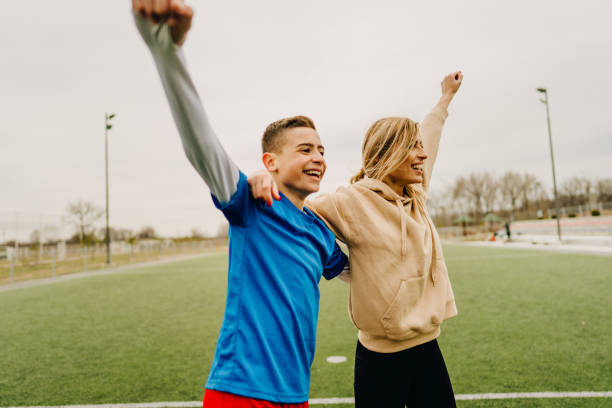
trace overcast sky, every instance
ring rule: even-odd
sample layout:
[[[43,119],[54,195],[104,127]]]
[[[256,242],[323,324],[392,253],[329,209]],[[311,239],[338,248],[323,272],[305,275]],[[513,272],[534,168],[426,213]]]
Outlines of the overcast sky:
[[[345,183],[359,169],[361,141],[370,123],[383,116],[404,115],[420,121],[440,96],[440,80],[447,73],[461,68],[465,76],[463,86],[450,107],[432,183],[433,190],[441,190],[459,175],[493,169],[498,176],[509,170],[534,173],[547,185],[552,186],[545,111],[535,87],[549,88],[557,176],[560,182],[573,176],[612,177],[612,133],[612,23],[612,3],[606,0],[573,2],[553,1],[370,1],[343,0],[191,1],[196,15],[184,49],[190,69],[211,121],[228,152],[245,173],[260,168],[260,137],[267,123],[288,115],[305,114],[314,119],[326,148],[328,170],[321,189],[328,192]],[[165,235],[188,234],[193,226],[213,234],[223,222],[222,216],[214,209],[206,186],[185,158],[152,59],[134,26],[127,1],[32,0],[2,3],[0,78],[1,146],[0,173],[0,238],[13,238],[17,219],[23,238],[41,223],[59,225],[68,203],[83,198],[104,207],[104,112],[116,112],[110,140],[111,225],[136,229],[149,224]]]

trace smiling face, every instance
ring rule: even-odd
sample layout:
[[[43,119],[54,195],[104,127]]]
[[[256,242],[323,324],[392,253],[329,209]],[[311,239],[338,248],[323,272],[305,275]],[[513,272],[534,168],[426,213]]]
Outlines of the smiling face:
[[[282,139],[282,145],[278,152],[266,152],[263,157],[264,165],[273,176],[280,191],[284,194],[300,209],[306,197],[310,194],[318,191],[321,180],[326,170],[326,163],[324,157],[324,149],[317,131],[308,127],[296,127],[283,130]]]
[[[424,179],[424,163],[428,156],[425,152],[422,140],[419,135],[415,146],[409,151],[406,159],[394,170],[387,174],[387,176],[382,180],[397,191],[403,191],[403,187],[410,184],[422,183]]]

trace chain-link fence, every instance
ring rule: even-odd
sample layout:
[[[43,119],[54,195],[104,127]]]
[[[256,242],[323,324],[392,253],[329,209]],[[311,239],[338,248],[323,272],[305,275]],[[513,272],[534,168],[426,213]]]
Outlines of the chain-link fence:
[[[69,274],[139,263],[220,251],[227,247],[227,238],[206,238],[196,229],[192,229],[192,236],[168,239],[156,238],[152,227],[146,236],[141,234],[145,227],[138,233],[134,233],[129,230],[111,229],[111,263],[107,263],[106,247],[104,243],[104,230],[97,224],[92,224],[85,230],[86,236],[78,234],[79,230],[74,221],[64,214],[40,213],[21,211],[0,211],[0,285],[35,279],[48,278]],[[126,231],[130,233],[119,234]]]
[[[112,267],[206,253],[211,253],[224,250],[227,246],[227,239],[221,238],[211,239],[182,241],[168,240],[142,240],[130,243],[126,242],[112,242],[111,247],[111,264],[107,264],[107,257],[106,248],[103,244],[85,245],[68,245],[63,241],[45,244],[34,244],[6,246],[0,246],[0,285],[35,279],[48,278],[74,273],[96,270]]]
[[[489,228],[493,223],[487,221],[487,214],[482,213],[477,217],[469,211],[459,212],[440,207],[430,208],[430,214],[438,229],[445,227],[449,231],[455,231],[455,227],[459,227],[465,222],[467,227],[480,230]],[[517,210],[511,211],[498,209],[493,212],[494,218],[498,218],[497,224],[502,224],[506,221],[516,222],[518,221],[535,220],[556,219],[556,211],[554,206],[534,206],[526,210]],[[607,216],[612,215],[612,201],[607,202],[597,202],[583,205],[559,207],[560,219],[569,218]]]

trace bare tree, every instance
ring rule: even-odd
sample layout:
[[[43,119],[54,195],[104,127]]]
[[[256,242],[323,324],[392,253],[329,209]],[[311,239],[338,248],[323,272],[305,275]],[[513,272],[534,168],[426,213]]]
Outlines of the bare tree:
[[[499,183],[491,173],[487,171],[480,175],[480,180],[482,191],[482,198],[486,214],[493,213],[495,205],[496,205],[499,198]]]
[[[612,201],[612,179],[608,178],[604,179],[600,179],[596,181],[594,189],[597,196],[597,200],[601,202],[608,201]]]
[[[94,234],[94,223],[102,216],[103,211],[90,202],[79,200],[79,201],[68,204],[67,209],[69,219],[75,226],[79,235],[80,242],[83,243],[86,238]]]
[[[583,181],[581,191],[581,204],[586,204],[589,202],[589,198],[594,191],[595,190],[595,186],[593,181],[585,177],[582,178]]]
[[[29,242],[32,244],[38,244],[41,239],[41,233],[39,229],[34,229],[30,234]]]
[[[447,212],[447,204],[444,199],[445,199],[445,192],[442,190],[430,190],[427,195],[427,207],[431,217],[436,225],[442,225],[445,221],[445,216]]]
[[[584,177],[574,177],[565,181],[561,186],[561,192],[564,205],[573,206],[582,205],[586,203],[590,194],[593,189],[593,183],[588,179]]]
[[[499,187],[500,185],[501,194],[505,203],[508,207],[512,218],[514,218],[514,211],[517,207],[519,198],[520,198],[523,178],[519,173],[508,171],[502,176]]]
[[[134,232],[130,229],[126,228],[116,228],[113,235],[112,233],[111,236],[111,240],[116,241],[128,241],[134,236]]]
[[[137,234],[137,238],[142,239],[152,239],[157,237],[155,229],[151,226],[144,226]]]
[[[520,188],[520,192],[522,201],[522,207],[524,211],[529,211],[529,203],[531,202],[531,198],[535,195],[533,194],[539,187],[540,183],[534,175],[525,172],[522,176],[522,183]]]
[[[533,176],[534,180],[528,190],[527,194],[527,198],[532,205],[532,207],[541,208],[542,202],[548,200],[548,195],[542,183]]]
[[[466,177],[458,177],[453,188],[453,198],[465,200],[472,212],[475,223],[479,221],[483,212],[483,207],[488,210],[493,208],[496,199],[497,189],[495,181],[491,173],[485,172],[480,173],[474,172]]]
[[[126,241],[133,235],[133,231],[129,229],[123,228],[109,227],[110,238],[112,242],[121,241]],[[104,240],[106,235],[106,227],[101,227],[103,228],[99,228],[96,235],[99,240]]]
[[[200,240],[204,238],[204,235],[200,229],[196,227],[195,227],[191,229],[191,238]]]
[[[468,181],[466,177],[460,175],[455,181],[452,187],[451,195],[454,209],[457,214],[462,215],[466,215],[470,212],[471,204],[469,195],[466,192]]]
[[[534,185],[531,191],[530,198],[531,202],[536,205],[537,210],[542,210],[551,206],[553,202],[550,197],[546,189],[543,184],[538,180]],[[543,216],[543,213],[539,213],[537,217]]]

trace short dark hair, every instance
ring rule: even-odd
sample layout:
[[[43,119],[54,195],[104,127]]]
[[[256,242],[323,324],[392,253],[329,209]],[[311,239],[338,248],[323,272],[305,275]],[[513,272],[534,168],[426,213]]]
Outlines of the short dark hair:
[[[295,116],[278,120],[268,125],[265,130],[262,139],[262,149],[263,153],[270,152],[280,152],[284,143],[283,136],[284,130],[292,128],[307,127],[316,130],[315,124],[309,117],[303,116]]]

